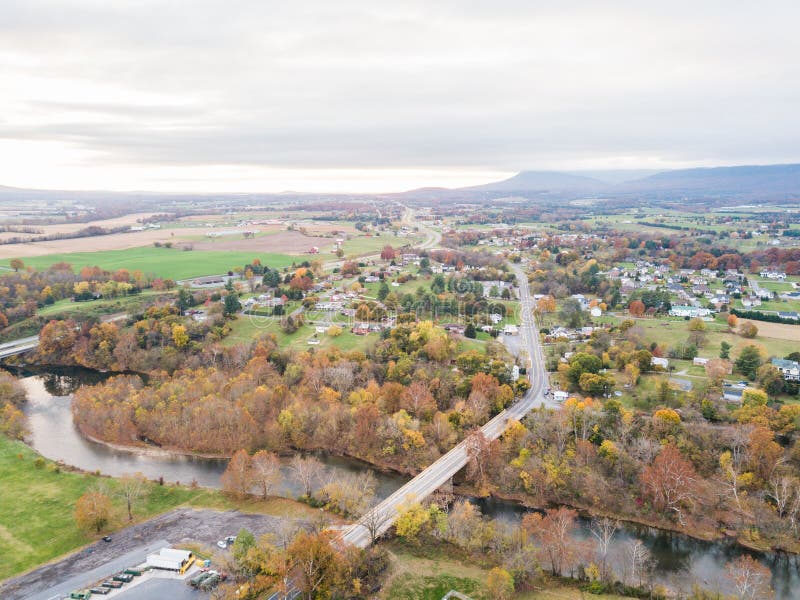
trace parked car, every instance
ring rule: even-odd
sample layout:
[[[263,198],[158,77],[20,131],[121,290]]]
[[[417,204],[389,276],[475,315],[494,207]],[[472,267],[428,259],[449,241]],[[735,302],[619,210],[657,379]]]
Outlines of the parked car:
[[[227,543],[225,540],[221,540],[217,542],[217,546],[222,549],[226,549],[227,547]]]

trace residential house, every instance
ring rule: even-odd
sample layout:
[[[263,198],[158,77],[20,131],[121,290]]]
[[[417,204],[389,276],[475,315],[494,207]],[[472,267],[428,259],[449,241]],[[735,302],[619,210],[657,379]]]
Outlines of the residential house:
[[[770,363],[781,371],[786,381],[800,381],[800,362],[790,360],[775,358],[773,358]]]
[[[723,399],[729,402],[732,402],[740,404],[742,403],[742,397],[744,389],[726,385],[723,388]]]
[[[668,371],[669,365],[669,361],[667,358],[659,357],[651,357],[651,366],[656,368],[660,368]]]
[[[695,318],[709,316],[712,312],[710,309],[684,305],[675,305],[670,308],[669,314],[670,316]]]

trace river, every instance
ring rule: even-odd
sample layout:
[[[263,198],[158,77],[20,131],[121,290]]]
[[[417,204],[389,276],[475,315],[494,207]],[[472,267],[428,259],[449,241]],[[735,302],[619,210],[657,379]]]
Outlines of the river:
[[[31,446],[45,457],[86,470],[114,476],[139,472],[152,479],[163,477],[165,481],[188,484],[192,482],[208,487],[219,487],[219,478],[227,463],[226,459],[212,459],[161,453],[144,453],[113,449],[87,440],[80,435],[73,423],[70,406],[72,393],[82,385],[97,383],[108,376],[103,374],[83,369],[50,369],[43,371],[22,373],[22,382],[28,394],[28,402],[25,411],[29,420]],[[627,543],[634,539],[640,539],[650,551],[654,559],[653,579],[674,589],[689,590],[694,582],[710,589],[727,589],[725,564],[745,551],[729,541],[705,542],[681,534],[625,523],[613,538],[610,552],[611,562],[618,574],[624,572],[623,561]],[[777,599],[782,600],[800,599],[800,568],[797,557],[774,553],[758,557],[771,568]],[[318,456],[332,473],[352,472],[371,469],[377,478],[379,496],[386,497],[409,479],[402,475],[378,471],[361,462],[322,454]],[[485,515],[516,524],[527,510],[517,504],[490,498],[475,500]],[[296,497],[300,492],[289,476],[287,460],[284,464],[283,496]],[[578,539],[590,538],[589,520],[581,519]]]

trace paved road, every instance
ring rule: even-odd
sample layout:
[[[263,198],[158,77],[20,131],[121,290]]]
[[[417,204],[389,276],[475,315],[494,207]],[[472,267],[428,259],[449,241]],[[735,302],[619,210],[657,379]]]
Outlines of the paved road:
[[[38,347],[39,343],[39,336],[33,336],[24,338],[0,344],[0,359],[6,358],[15,355],[25,353]]]
[[[0,360],[15,355],[25,353],[38,347],[39,343],[39,336],[37,335],[11,341],[0,344]],[[121,313],[113,315],[108,315],[100,319],[103,322],[112,322],[127,319],[129,315],[125,313]]]
[[[111,576],[127,568],[144,563],[147,555],[170,545],[166,540],[161,539],[139,547],[100,566],[88,571],[77,574],[49,588],[38,592],[32,593],[24,589],[18,591],[21,595],[15,596],[14,590],[8,590],[9,598],[17,597],[32,600],[48,600],[68,597],[71,592],[84,588],[91,583]]]
[[[414,210],[404,205],[400,205],[405,209],[401,222],[405,225],[411,227],[417,226],[426,236],[426,239],[419,244],[414,244],[413,247],[417,249],[434,249],[438,247],[441,242],[442,235],[440,231],[428,227],[414,221]],[[325,269],[330,270],[336,268],[340,268],[344,264],[345,260],[341,259],[335,259],[324,262]],[[359,256],[359,260],[363,261],[380,259],[380,253],[373,253]]]
[[[166,546],[173,546],[190,541],[199,543],[219,553],[227,553],[216,549],[216,541],[229,535],[235,535],[242,528],[249,529],[257,538],[267,533],[281,536],[294,527],[305,527],[306,521],[293,521],[287,524],[287,519],[255,513],[243,513],[236,511],[222,511],[179,508],[113,533],[111,543],[98,541],[59,559],[41,566],[33,570],[0,583],[0,600],[28,600],[32,598],[47,600],[61,593],[68,593],[114,574],[127,567],[131,567],[143,562],[147,554]]]
[[[381,534],[389,529],[397,515],[398,509],[411,496],[416,501],[422,500],[444,484],[469,462],[466,443],[462,442],[433,463],[421,473],[386,499],[363,518],[343,533],[342,541],[361,547],[367,547],[371,542],[370,528]],[[520,333],[528,350],[531,364],[528,370],[531,386],[527,394],[513,405],[492,419],[482,427],[483,434],[490,439],[497,439],[511,422],[522,418],[533,408],[542,404],[553,406],[558,405],[543,393],[547,387],[547,373],[545,369],[542,349],[532,310],[533,306],[526,275],[521,268],[514,265],[513,269],[517,275],[520,294],[521,312]]]
[[[403,205],[404,210],[402,221],[407,227],[418,227],[426,235],[426,239],[422,243],[415,246],[420,249],[434,249],[440,245],[442,236],[441,232],[433,229],[414,221],[414,211],[410,207]]]

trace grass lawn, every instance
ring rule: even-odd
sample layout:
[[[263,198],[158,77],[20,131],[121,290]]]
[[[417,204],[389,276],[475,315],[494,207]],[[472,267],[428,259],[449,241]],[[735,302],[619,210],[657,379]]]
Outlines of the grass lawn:
[[[747,339],[735,334],[728,332],[727,325],[717,322],[708,323],[706,343],[699,350],[699,356],[713,358],[718,356],[721,342],[726,341],[732,345],[731,356],[734,360],[743,347],[752,343],[758,343],[765,347],[769,356],[782,357],[796,350],[798,341],[789,339],[783,339],[764,334],[768,332],[777,331],[776,326],[782,328],[787,334],[800,331],[800,327],[795,325],[783,325],[754,321],[759,330],[759,334],[753,339]],[[668,348],[673,347],[687,340],[689,335],[688,327],[688,321],[677,318],[662,318],[648,319],[635,319],[636,325],[644,330],[645,338],[648,342],[655,341]],[[607,315],[596,321],[603,321],[620,322],[631,317],[625,315],[615,318]]]
[[[391,560],[391,572],[380,597],[386,600],[440,600],[450,590],[458,591],[476,600],[490,600],[484,585],[490,569],[484,566],[469,563],[447,554],[448,546],[412,549],[396,541],[392,541],[388,543]],[[559,584],[545,585],[540,590],[519,592],[512,597],[516,600],[579,600],[589,597],[599,600],[627,600],[624,596],[602,594],[589,596],[578,589]]]
[[[42,326],[42,320],[77,318],[81,317],[102,319],[104,316],[124,313],[134,314],[142,310],[143,306],[149,301],[174,295],[177,291],[161,291],[145,290],[140,294],[108,300],[103,299],[84,302],[73,302],[69,299],[61,300],[51,305],[43,307],[37,311],[36,316],[25,319],[10,326],[0,340],[4,341],[38,333]]]
[[[92,541],[96,537],[77,529],[73,516],[75,502],[87,490],[101,484],[113,490],[116,484],[114,480],[88,475],[56,471],[48,460],[38,469],[35,463],[38,455],[25,445],[0,436],[0,542],[4,548],[4,558],[0,563],[0,580],[51,559]],[[151,493],[138,507],[137,517],[148,517],[207,495],[222,496],[216,492],[166,486],[160,487],[154,484]],[[122,503],[117,501],[115,522],[123,525],[126,521]]]
[[[462,337],[457,341],[457,353],[461,353],[473,350],[483,353],[486,351],[486,343],[492,338],[487,334],[482,334],[489,338],[485,341],[478,339],[473,339]]]
[[[40,269],[45,269],[58,262],[70,263],[76,271],[85,266],[99,266],[104,269],[112,271],[123,268],[130,271],[139,270],[145,273],[176,280],[206,275],[220,274],[239,266],[251,263],[254,258],[259,258],[263,264],[272,267],[284,267],[296,262],[302,262],[304,258],[272,253],[213,251],[184,251],[173,248],[156,248],[151,245],[137,248],[97,252],[84,252],[55,254],[24,258],[25,265]],[[5,265],[9,261],[0,261]]]
[[[140,308],[142,304],[159,296],[172,295],[174,291],[164,291],[144,290],[139,294],[111,299],[104,299],[82,302],[74,302],[69,299],[60,300],[49,306],[45,306],[38,310],[37,314],[42,317],[67,316],[80,314],[89,315],[102,315],[126,312],[133,312]]]
[[[0,545],[3,549],[0,565],[0,581],[69,552],[97,539],[98,535],[85,533],[76,526],[73,516],[76,501],[85,491],[101,486],[113,497],[118,481],[111,478],[55,470],[55,463],[45,461],[36,466],[38,455],[25,444],[0,436]],[[217,490],[171,485],[160,486],[152,482],[147,494],[134,505],[135,520],[140,521],[182,505],[226,510],[235,509],[247,512],[257,512],[287,517],[312,518],[320,511],[285,498],[271,498],[265,501],[250,499],[242,501],[231,500]],[[114,498],[114,513],[108,531],[125,527],[128,523],[123,503],[119,498]]]
[[[344,242],[342,246],[345,256],[370,254],[379,253],[385,245],[390,245],[396,249],[407,245],[414,246],[424,240],[424,236],[397,237],[388,233],[377,236],[356,235]]]
[[[566,587],[550,587],[541,590],[524,592],[518,594],[514,596],[514,600],[585,600],[588,598],[595,600],[625,600],[631,597],[617,595],[615,594],[589,594],[576,588]]]
[[[345,327],[343,333],[338,336],[334,337],[322,334],[317,336],[321,341],[320,347],[336,347],[345,352],[354,351],[364,351],[372,344],[376,343],[381,338],[377,333],[361,336],[352,333]]]

